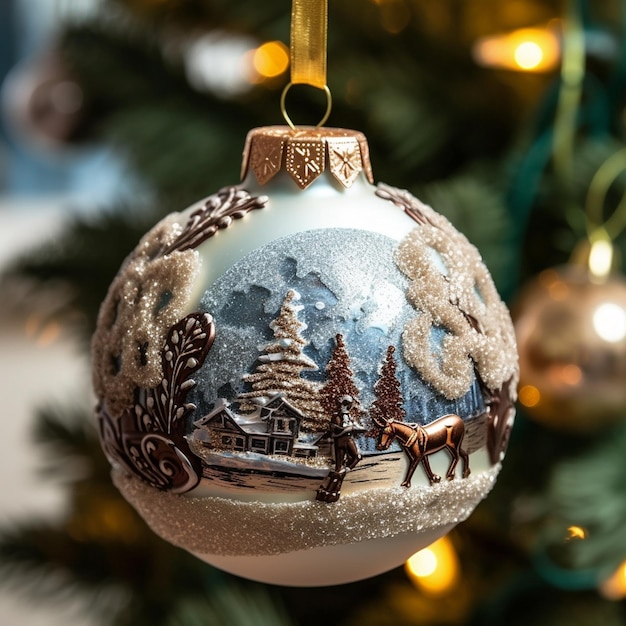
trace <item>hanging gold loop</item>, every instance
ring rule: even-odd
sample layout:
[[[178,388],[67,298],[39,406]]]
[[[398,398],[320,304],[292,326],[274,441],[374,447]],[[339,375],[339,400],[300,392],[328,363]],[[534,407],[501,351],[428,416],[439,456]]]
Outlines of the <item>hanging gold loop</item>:
[[[316,126],[323,126],[330,116],[332,105],[331,93],[326,81],[327,63],[327,40],[328,0],[292,0],[290,54],[290,68],[291,80],[285,87],[282,93],[280,101],[281,112],[286,122],[292,130],[297,130],[286,109],[286,96],[293,84],[304,84],[325,91],[327,102],[326,110],[322,118]]]
[[[327,34],[328,12],[328,0],[292,0],[290,52],[291,81],[295,84],[308,84],[321,89],[326,86],[327,62]]]
[[[604,162],[596,172],[589,186],[586,201],[587,228],[589,236],[602,229],[611,240],[615,240],[626,227],[626,193],[622,198],[612,214],[605,221],[603,215],[605,199],[610,188],[620,174],[626,171],[626,148],[615,153]]]
[[[296,127],[287,112],[286,107],[286,95],[294,84],[291,80],[285,87],[282,93],[280,103],[281,112],[285,120],[292,130],[296,130]],[[328,119],[330,115],[332,107],[332,96],[328,85],[319,88],[326,93],[327,105],[326,110],[321,120],[315,125],[317,127],[323,126]]]

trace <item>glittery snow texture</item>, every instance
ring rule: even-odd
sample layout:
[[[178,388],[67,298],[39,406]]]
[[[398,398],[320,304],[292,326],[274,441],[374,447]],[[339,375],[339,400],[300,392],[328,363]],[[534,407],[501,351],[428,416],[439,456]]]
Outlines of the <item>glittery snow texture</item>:
[[[413,211],[424,218],[401,242],[396,253],[396,261],[400,269],[411,281],[406,296],[418,312],[418,316],[406,324],[403,334],[404,357],[428,382],[448,399],[458,398],[468,391],[474,379],[474,367],[489,389],[500,389],[505,382],[517,378],[517,356],[514,331],[509,313],[499,296],[490,275],[477,250],[447,219],[405,192],[397,192],[404,193],[403,198],[411,203]],[[434,351],[429,340],[433,327],[446,331],[440,350]]]
[[[118,416],[133,403],[134,387],[152,388],[161,381],[162,373],[160,353],[168,329],[185,315],[191,292],[192,282],[199,270],[201,261],[196,250],[175,251],[162,255],[164,248],[176,239],[183,227],[177,222],[178,213],[163,220],[144,236],[136,249],[128,258],[110,287],[99,314],[97,329],[92,342],[93,370],[93,382],[97,396],[106,401],[107,409],[112,416]]]
[[[324,546],[356,543],[365,540],[391,537],[408,532],[419,532],[461,522],[468,517],[476,506],[491,490],[500,468],[499,463],[487,471],[429,487],[415,486],[410,488],[373,489],[345,496],[331,505],[314,501],[287,503],[245,502],[216,497],[181,496],[156,490],[116,469],[113,473],[113,480],[126,499],[135,507],[155,533],[170,542],[195,553],[203,554],[256,556],[278,554]]]

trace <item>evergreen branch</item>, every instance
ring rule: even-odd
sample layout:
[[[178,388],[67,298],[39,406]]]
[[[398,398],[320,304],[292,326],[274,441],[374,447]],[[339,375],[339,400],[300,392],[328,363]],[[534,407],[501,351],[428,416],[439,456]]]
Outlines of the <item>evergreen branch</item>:
[[[265,588],[260,586],[244,589],[238,586],[230,585],[217,590],[210,600],[190,602],[183,604],[178,610],[168,626],[205,626],[209,624],[213,626],[291,626],[295,623],[289,618],[281,603]]]
[[[66,457],[72,455],[82,455],[90,449],[91,445],[95,439],[89,426],[91,415],[75,407],[66,410],[56,406],[49,406],[39,409],[35,423],[34,434],[35,443],[47,447],[47,454],[52,457]]]
[[[209,191],[233,182],[233,172],[239,172],[242,145],[247,129],[264,124],[259,99],[269,94],[257,93],[229,102],[207,93],[201,94],[190,88],[180,65],[165,59],[154,39],[117,30],[111,26],[90,24],[68,29],[65,33],[62,44],[64,54],[86,93],[92,107],[92,113],[99,121],[97,131],[119,146],[139,176],[162,194],[167,194],[183,205],[206,195]]]
[[[95,508],[91,511],[85,507],[61,524],[34,522],[2,530],[0,537],[0,582],[15,587],[26,594],[57,601],[81,597],[86,608],[104,625],[122,623],[157,626],[167,624],[179,603],[203,594],[205,577],[213,572],[204,563],[164,542],[148,531],[129,506],[116,495],[123,509],[115,508],[110,501],[104,508],[93,498],[90,503]],[[118,516],[125,509],[126,515]]]
[[[79,329],[84,332],[84,337],[89,339],[95,327],[95,321],[102,301],[110,283],[127,254],[135,245],[153,218],[146,216],[137,217],[137,213],[120,208],[117,210],[100,214],[94,218],[76,217],[70,221],[62,234],[55,240],[44,244],[35,251],[17,259],[6,272],[6,279],[33,281],[43,290],[48,286],[58,291],[60,285],[67,285],[69,297],[58,314],[80,322]]]
[[[553,515],[557,516],[564,528],[573,523],[588,530],[589,536],[584,540],[564,545],[561,539],[560,555],[569,561],[569,566],[575,569],[598,569],[604,577],[612,574],[626,557],[626,529],[623,522],[626,517],[626,488],[624,484],[624,449],[626,445],[626,427],[622,424],[579,452],[575,457],[558,461],[554,464],[547,494],[547,503]],[[547,523],[543,530],[543,535],[551,541],[552,525]]]
[[[26,590],[31,589],[39,594],[52,597],[58,594],[70,595],[91,590],[95,596],[101,587],[110,583],[110,571],[107,566],[111,561],[116,550],[112,542],[105,546],[89,541],[77,541],[69,535],[66,528],[43,522],[30,522],[10,529],[4,528],[0,537],[0,570],[4,574],[0,579],[8,583],[17,584]]]
[[[504,128],[511,121],[504,105],[493,115],[494,91],[501,102],[509,98],[496,80],[480,72],[466,57],[464,46],[438,46],[435,53],[440,63],[445,63],[449,78],[442,86],[440,65],[432,69],[417,60],[431,56],[436,43],[415,35],[419,21],[396,37],[385,39],[385,48],[380,47],[381,32],[372,33],[371,20],[378,17],[354,2],[336,8],[337,29],[343,25],[351,34],[349,47],[343,39],[330,39],[329,48],[336,61],[330,72],[338,86],[334,100],[335,124],[362,129],[369,136],[371,154],[379,179],[409,188],[415,181],[436,178],[458,169],[477,156],[499,156],[511,131]],[[250,127],[277,122],[276,92],[260,86],[245,94],[225,100],[208,93],[200,94],[191,88],[183,72],[182,48],[176,61],[172,61],[172,38],[161,35],[170,53],[168,60],[160,50],[154,31],[138,32],[112,25],[84,25],[67,30],[62,47],[86,92],[99,123],[98,129],[121,145],[140,174],[163,192],[180,195],[182,186],[188,190],[187,201],[205,195],[208,189],[232,183],[232,172],[238,169],[243,137]],[[277,4],[263,5],[249,1],[242,2],[205,5],[207,32],[215,27],[231,34],[248,30],[258,36],[286,40],[288,29],[288,11]],[[305,89],[304,95],[296,94],[294,102],[304,120],[314,119],[320,103]],[[163,5],[168,21],[184,14],[187,7]],[[346,101],[344,86],[358,86],[359,103]],[[148,20],[155,6],[142,3]],[[466,98],[459,94],[459,82],[472,97]],[[489,88],[477,90],[474,83],[478,79]],[[137,3],[123,2],[129,9],[138,9]]]
[[[109,8],[116,6],[122,9],[121,15],[128,21],[133,17],[135,27],[154,31],[155,27],[161,32],[171,31],[172,27],[187,29],[198,29],[227,31],[244,34],[263,34],[265,39],[280,39],[289,30],[288,13],[284,5],[277,3],[259,3],[255,0],[239,0],[235,3],[222,0],[214,0],[210,2],[203,0],[170,0],[166,2],[148,2],[139,0],[108,0]]]
[[[70,484],[88,475],[91,480],[106,484],[110,483],[109,474],[109,465],[103,455],[93,423],[91,411],[77,407],[64,409],[60,407],[49,406],[38,409],[33,435],[34,440],[42,449],[43,453],[39,473],[46,479],[60,481]]]
[[[432,183],[421,188],[417,193],[421,200],[430,205],[438,212],[444,215],[477,247],[497,286],[503,290],[505,281],[515,280],[510,271],[514,253],[510,246],[512,226],[509,219],[503,190],[487,177],[478,173],[466,173],[449,179]]]
[[[150,531],[132,508],[120,495],[110,481],[110,467],[103,455],[88,413],[75,409],[64,410],[55,407],[40,410],[35,429],[35,441],[43,450],[43,462],[47,477],[64,480],[68,494],[68,510],[60,519],[51,521],[32,521],[1,525],[0,530],[0,584],[16,587],[26,594],[58,600],[80,597],[102,624],[122,623],[128,615],[133,615],[132,626],[165,624],[179,599],[203,593],[206,577],[214,571],[197,559],[164,542]],[[170,584],[175,579],[182,587]]]

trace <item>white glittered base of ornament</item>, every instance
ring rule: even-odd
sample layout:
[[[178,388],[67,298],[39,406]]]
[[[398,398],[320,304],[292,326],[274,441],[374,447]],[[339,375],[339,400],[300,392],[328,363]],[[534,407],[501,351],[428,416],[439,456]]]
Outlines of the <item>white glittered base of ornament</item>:
[[[368,490],[343,496],[335,503],[308,501],[278,503],[241,501],[218,497],[182,495],[159,491],[118,470],[112,472],[113,481],[123,495],[140,514],[154,532],[166,540],[187,550],[210,564],[235,574],[269,583],[297,586],[320,586],[346,583],[379,574],[399,565],[413,553],[425,547],[467,518],[493,486],[500,469],[499,463],[488,470],[472,473],[468,478],[442,482],[431,486],[398,487]]]
[[[363,541],[357,543],[327,546],[277,555],[265,556],[227,556],[194,554],[199,558],[223,570],[236,575],[244,575],[247,579],[284,586],[315,587],[345,584],[379,575],[403,564],[409,556],[447,534],[456,525],[453,523],[440,528],[425,530],[418,533],[403,533],[396,536]]]

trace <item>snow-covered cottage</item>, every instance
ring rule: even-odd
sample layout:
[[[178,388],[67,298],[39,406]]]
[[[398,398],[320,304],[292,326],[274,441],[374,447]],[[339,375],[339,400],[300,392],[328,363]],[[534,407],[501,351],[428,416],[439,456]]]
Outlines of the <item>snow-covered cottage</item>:
[[[194,426],[201,431],[193,435],[196,440],[213,449],[310,458],[317,456],[319,448],[314,441],[300,439],[300,426],[304,416],[279,393],[273,396],[264,403],[259,405],[259,409],[254,414],[243,416],[238,415],[231,410],[230,405],[225,399],[219,399],[210,413],[194,422]]]

